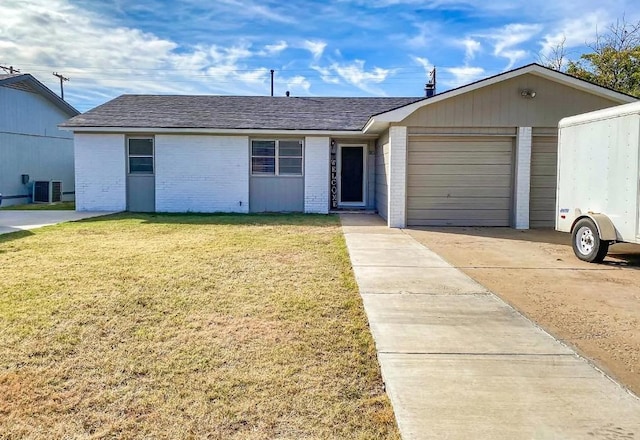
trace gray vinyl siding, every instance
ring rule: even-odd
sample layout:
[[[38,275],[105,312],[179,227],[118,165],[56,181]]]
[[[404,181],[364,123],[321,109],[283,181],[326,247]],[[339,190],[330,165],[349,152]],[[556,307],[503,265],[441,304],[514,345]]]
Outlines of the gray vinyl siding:
[[[409,140],[408,152],[407,209],[408,224],[415,226],[509,226],[511,218],[513,183],[513,138],[509,136],[470,136],[466,137],[440,136],[425,137],[411,136]]]
[[[389,136],[388,131],[381,136],[381,137],[376,148],[375,161],[375,205],[380,216],[386,220],[388,216],[388,192],[389,162],[390,153],[389,144]]]
[[[555,207],[557,180],[557,136],[534,136],[532,140],[531,173],[530,200],[530,227],[555,227]]]
[[[485,87],[423,107],[404,119],[401,124],[412,127],[555,127],[561,118],[613,106],[620,103],[531,74],[527,74]],[[520,96],[521,89],[528,89],[536,91],[536,97],[532,99],[525,99]]]
[[[250,176],[250,192],[249,197],[250,203],[249,208],[250,212],[302,212],[304,209],[304,181],[302,176],[298,177],[286,176],[288,177],[266,176]]]
[[[63,200],[73,200],[74,184],[74,166],[73,133],[58,130],[57,125],[68,119],[68,115],[39,94],[8,87],[0,87],[0,147],[0,192],[4,197],[29,195],[32,191],[32,184],[22,185],[21,174],[29,174],[31,182],[38,180],[60,180],[62,184]],[[27,203],[31,198],[21,198],[3,199],[2,206]]]

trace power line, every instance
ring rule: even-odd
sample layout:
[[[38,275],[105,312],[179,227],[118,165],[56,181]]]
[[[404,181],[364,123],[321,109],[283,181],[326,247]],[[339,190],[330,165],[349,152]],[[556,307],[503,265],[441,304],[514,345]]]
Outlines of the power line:
[[[2,69],[9,73],[9,74],[20,73],[20,70],[11,66],[8,67],[0,65],[0,69]]]

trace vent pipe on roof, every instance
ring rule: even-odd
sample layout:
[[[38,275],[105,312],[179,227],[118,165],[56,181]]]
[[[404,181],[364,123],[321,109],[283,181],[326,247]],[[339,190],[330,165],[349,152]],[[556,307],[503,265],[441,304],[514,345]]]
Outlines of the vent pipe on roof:
[[[290,97],[290,91],[286,91],[286,97]]]
[[[429,81],[426,83],[425,88],[425,95],[428,99],[436,94],[436,70],[435,65],[433,69],[429,74]]]
[[[274,95],[274,69],[272,69],[270,70],[271,80],[271,97],[275,96]]]

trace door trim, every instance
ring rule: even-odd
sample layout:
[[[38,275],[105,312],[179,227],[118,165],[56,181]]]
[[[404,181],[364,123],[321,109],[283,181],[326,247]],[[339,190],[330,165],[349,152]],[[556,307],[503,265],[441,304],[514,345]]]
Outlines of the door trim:
[[[338,177],[337,181],[338,201],[338,207],[365,207],[367,203],[367,169],[368,145],[359,143],[357,144],[339,144],[337,154],[337,169]],[[362,156],[363,158],[362,197],[364,199],[360,202],[342,202],[342,148],[345,147],[350,147],[348,148],[358,147],[362,148],[363,152]]]

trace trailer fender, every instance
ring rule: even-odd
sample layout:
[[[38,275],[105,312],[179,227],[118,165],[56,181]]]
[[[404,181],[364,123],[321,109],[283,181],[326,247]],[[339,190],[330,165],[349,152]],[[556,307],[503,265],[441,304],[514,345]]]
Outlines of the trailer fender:
[[[583,218],[588,218],[592,220],[595,224],[597,228],[600,239],[604,241],[608,241],[612,242],[617,241],[617,236],[615,228],[612,221],[604,214],[596,213],[586,213],[576,218],[573,223],[571,227],[572,232],[577,222]]]

